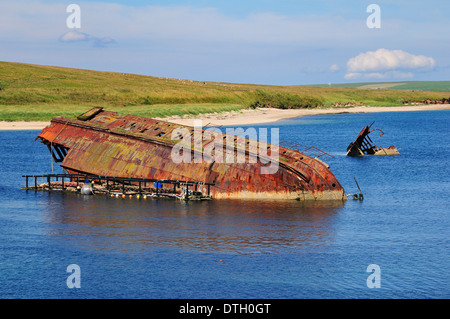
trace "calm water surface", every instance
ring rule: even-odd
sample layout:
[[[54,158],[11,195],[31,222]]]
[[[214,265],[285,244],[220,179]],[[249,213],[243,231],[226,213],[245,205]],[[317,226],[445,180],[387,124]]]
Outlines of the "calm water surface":
[[[261,127],[280,127],[280,140],[317,146],[335,157],[323,157],[348,193],[356,193],[355,176],[365,196],[364,201],[305,203],[294,201],[255,201],[217,200],[210,202],[187,202],[164,200],[137,200],[81,196],[70,194],[45,193],[19,190],[25,183],[22,174],[41,174],[51,172],[50,154],[45,146],[34,141],[38,131],[1,132],[0,157],[0,298],[450,298],[450,282],[448,274],[450,240],[449,235],[449,111],[322,115],[281,121]],[[373,122],[387,133],[381,138],[374,132],[371,137],[380,147],[394,145],[399,148],[401,156],[350,158],[345,156],[346,148],[364,126]],[[81,289],[68,289],[66,266],[77,263],[81,269]],[[381,270],[381,288],[369,289],[366,284],[369,264],[378,264]]]

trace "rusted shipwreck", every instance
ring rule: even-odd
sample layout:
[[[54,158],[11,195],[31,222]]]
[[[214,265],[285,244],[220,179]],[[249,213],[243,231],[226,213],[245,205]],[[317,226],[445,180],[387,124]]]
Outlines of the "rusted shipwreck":
[[[371,126],[375,123],[369,125],[364,127],[353,142],[351,142],[347,148],[347,156],[356,157],[367,155],[399,155],[398,149],[393,145],[387,148],[379,147],[373,143],[369,135],[371,133],[374,131],[379,131],[381,132],[380,136],[384,135],[384,132],[380,129],[376,128],[371,130]]]
[[[55,161],[59,163],[68,174],[85,174],[126,178],[130,177],[163,180],[201,181],[208,185],[212,198],[254,199],[259,198],[313,200],[347,200],[344,189],[325,163],[319,159],[305,154],[297,150],[276,145],[279,151],[278,162],[278,170],[272,174],[262,174],[260,169],[268,164],[258,156],[255,163],[249,159],[259,153],[257,148],[263,147],[272,148],[272,144],[250,143],[250,139],[234,139],[234,147],[230,151],[246,157],[244,162],[228,162],[207,161],[184,163],[175,163],[171,158],[172,149],[181,140],[172,138],[172,131],[183,128],[193,132],[195,127],[180,125],[160,120],[130,115],[122,115],[99,107],[92,109],[76,118],[56,117],[52,119],[50,125],[43,129],[37,138],[48,147]],[[230,136],[222,132],[220,138],[213,134],[210,139],[203,139],[201,148],[205,148],[219,138],[225,139]],[[223,143],[222,150],[230,152],[228,143]],[[197,148],[192,143],[193,157]],[[199,191],[204,191],[200,186]]]

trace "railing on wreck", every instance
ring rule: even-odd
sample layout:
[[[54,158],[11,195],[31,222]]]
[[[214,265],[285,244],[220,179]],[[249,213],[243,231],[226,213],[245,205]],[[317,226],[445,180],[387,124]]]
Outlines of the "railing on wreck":
[[[303,145],[299,143],[295,143],[286,141],[282,141],[278,144],[281,146],[287,147],[300,152],[306,155],[310,156],[314,158],[318,158],[325,155],[329,156],[333,158],[334,158],[334,156],[314,146],[309,146]]]
[[[122,186],[122,194],[125,194],[125,186],[138,186],[138,192],[141,196],[144,188],[146,188],[148,183],[154,183],[157,195],[163,184],[171,184],[175,194],[177,187],[185,186],[187,191],[190,187],[194,187],[194,191],[197,191],[199,186],[207,186],[207,195],[210,196],[210,187],[215,185],[213,183],[209,183],[197,181],[170,180],[162,179],[151,179],[127,177],[118,177],[104,176],[89,174],[45,174],[41,175],[23,175],[22,178],[25,178],[26,182],[25,190],[36,190],[43,188],[38,183],[38,179],[47,183],[48,190],[52,190],[52,183],[61,181],[61,190],[63,191],[68,187],[64,184],[66,180],[73,183],[76,183],[76,187],[80,186],[80,184],[84,184],[87,179],[90,182],[94,182],[101,185],[105,183],[108,190],[110,186],[118,184]],[[30,186],[30,179],[32,179],[32,184],[35,186]]]

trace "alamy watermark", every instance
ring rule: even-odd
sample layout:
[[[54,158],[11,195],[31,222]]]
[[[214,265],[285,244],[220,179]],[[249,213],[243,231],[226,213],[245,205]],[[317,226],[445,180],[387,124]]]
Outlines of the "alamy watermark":
[[[66,281],[66,283],[67,287],[71,289],[74,288],[81,288],[81,268],[76,264],[72,264],[68,266],[67,267],[66,272],[71,273],[68,277]]]
[[[66,24],[69,29],[80,29],[81,27],[81,9],[79,5],[77,4],[69,4],[71,5],[67,6],[66,11],[67,13],[71,13],[68,17],[66,21]]]
[[[371,29],[376,28],[381,28],[381,9],[379,5],[375,4],[371,4],[367,7],[366,11],[367,13],[371,13],[368,17],[366,21],[366,23],[367,27]]]
[[[262,163],[260,170],[260,174],[274,174],[278,171],[279,165],[279,128],[270,128],[270,143],[268,143],[268,128],[262,128],[257,129],[252,127],[246,129],[240,128],[226,128],[226,134],[225,136],[219,128],[210,128],[204,129],[201,120],[194,120],[194,130],[183,127],[177,128],[172,131],[171,140],[180,140],[173,147],[171,153],[171,158],[174,163],[200,163],[204,162],[209,163],[250,163],[254,164],[258,162]],[[204,145],[203,141],[210,141]]]
[[[376,264],[371,264],[367,267],[366,272],[371,272],[366,281],[367,287],[370,288],[381,288],[381,267]]]

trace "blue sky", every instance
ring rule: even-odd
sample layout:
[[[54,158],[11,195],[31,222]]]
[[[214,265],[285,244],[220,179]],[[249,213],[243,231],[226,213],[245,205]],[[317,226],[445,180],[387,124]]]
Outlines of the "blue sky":
[[[294,0],[189,0],[143,1],[99,0],[95,1],[21,0],[1,0],[0,5],[0,60],[118,72],[207,81],[287,85],[379,81],[450,80],[450,25],[448,21],[449,1],[429,1],[325,0],[308,1]],[[366,10],[370,4],[377,4],[380,9],[381,28],[368,28],[366,21],[370,14]],[[80,8],[80,28],[69,28],[66,21],[70,14],[65,11],[69,4],[78,4]]]

